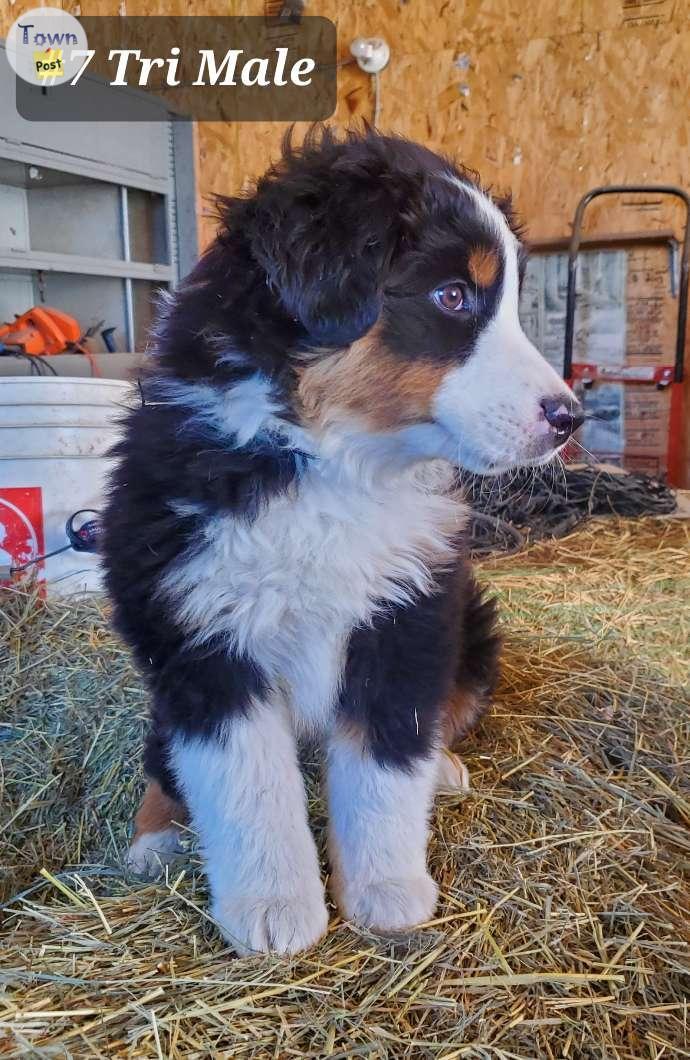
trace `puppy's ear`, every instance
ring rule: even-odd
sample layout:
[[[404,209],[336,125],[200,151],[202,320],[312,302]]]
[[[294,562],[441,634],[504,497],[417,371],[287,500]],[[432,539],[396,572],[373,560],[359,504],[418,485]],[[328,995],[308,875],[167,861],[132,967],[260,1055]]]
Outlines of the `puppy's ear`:
[[[251,236],[252,251],[287,312],[302,324],[312,346],[347,346],[371,328],[380,314],[383,282],[399,235],[393,205],[378,181],[363,172],[356,173],[334,166],[332,170],[319,172],[305,170],[278,175],[258,185]]]

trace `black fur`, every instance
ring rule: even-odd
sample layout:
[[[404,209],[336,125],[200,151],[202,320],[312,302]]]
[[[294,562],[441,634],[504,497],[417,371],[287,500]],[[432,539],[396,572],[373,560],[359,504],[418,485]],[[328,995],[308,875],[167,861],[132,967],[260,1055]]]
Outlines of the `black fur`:
[[[171,734],[166,723],[157,725],[153,723],[147,735],[144,750],[143,763],[146,776],[157,781],[165,795],[183,803],[183,797],[174,774],[169,765],[169,745],[168,741]]]
[[[476,721],[487,705],[497,683],[500,639],[496,629],[496,601],[483,595],[466,561],[460,560],[454,569],[437,580],[437,592],[408,604],[388,608],[369,626],[355,630],[350,639],[339,706],[342,721],[363,735],[365,744],[380,764],[405,768],[417,757],[427,755],[440,732],[442,706],[455,685],[473,697],[477,707],[471,720]]]
[[[355,629],[350,639],[340,702],[341,718],[364,735],[364,742],[379,763],[406,768],[416,757],[427,755],[438,736],[441,704],[449,694],[458,664],[461,606],[456,587],[457,576],[454,572],[441,577],[438,592],[405,605],[390,607],[368,627]]]
[[[464,576],[460,590],[461,610],[458,663],[454,680],[460,688],[471,692],[486,704],[495,691],[498,681],[501,638],[497,630],[497,608],[495,598],[486,596],[473,577],[469,564],[462,567]]]

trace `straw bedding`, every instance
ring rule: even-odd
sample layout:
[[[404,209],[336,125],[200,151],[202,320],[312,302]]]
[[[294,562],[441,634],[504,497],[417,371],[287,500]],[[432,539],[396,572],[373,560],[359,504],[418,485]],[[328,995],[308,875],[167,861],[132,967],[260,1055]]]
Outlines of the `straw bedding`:
[[[405,938],[383,939],[356,931],[333,916],[329,935],[317,949],[297,959],[234,958],[208,920],[204,879],[195,853],[155,884],[127,875],[122,862],[133,808],[141,789],[138,755],[145,715],[144,694],[124,648],[108,633],[105,609],[100,602],[43,605],[27,594],[0,597],[0,753],[0,829],[3,917],[0,933],[0,1055],[30,1057],[215,1057],[652,1058],[690,1056],[687,1004],[690,842],[687,659],[690,537],[687,524],[675,521],[610,521],[592,523],[562,541],[536,544],[524,554],[484,561],[481,576],[500,596],[507,646],[504,680],[494,708],[464,750],[475,790],[438,798],[430,858],[442,895],[435,922]],[[314,826],[322,838],[324,813],[313,764],[307,767]]]

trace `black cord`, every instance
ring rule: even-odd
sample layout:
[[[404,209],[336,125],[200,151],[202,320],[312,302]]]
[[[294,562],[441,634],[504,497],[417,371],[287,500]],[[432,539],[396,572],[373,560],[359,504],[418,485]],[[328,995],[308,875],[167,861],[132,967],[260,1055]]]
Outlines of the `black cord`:
[[[19,359],[29,362],[30,372],[31,376],[40,374],[40,370],[32,357],[18,350],[13,350],[7,349],[3,351],[6,355],[12,356]]]
[[[58,373],[53,366],[40,355],[30,355],[18,350],[8,349],[4,352],[18,359],[28,362],[31,376],[41,376],[50,375],[58,377]]]
[[[72,545],[68,544],[64,546],[45,554],[40,555],[33,558],[20,566],[10,566],[10,572],[12,574],[21,573],[33,565],[47,559],[71,549]]]
[[[75,520],[81,515],[85,514],[99,516],[99,511],[87,509],[81,509],[70,516],[66,522],[65,531],[68,538],[67,544],[50,552],[34,557],[21,565],[9,567],[11,575],[23,572],[35,564],[71,549],[77,552],[96,552],[98,548],[98,541],[103,529],[97,518],[85,521],[79,527],[75,526]]]
[[[507,555],[512,555],[522,550],[526,544],[526,538],[516,527],[506,520],[476,510],[472,512],[470,530],[471,539],[470,544],[472,555],[477,558],[498,550]]]
[[[58,378],[58,373],[52,364],[51,364],[41,356],[35,354],[32,359],[37,361],[41,366],[43,374],[51,375]]]
[[[514,553],[530,541],[562,537],[592,515],[615,515],[626,517],[668,514],[676,509],[675,494],[666,484],[651,476],[626,472],[611,473],[598,466],[566,466],[562,468],[529,469],[496,478],[469,475],[462,478],[466,497],[473,509],[468,528],[470,552],[479,558],[493,552]]]

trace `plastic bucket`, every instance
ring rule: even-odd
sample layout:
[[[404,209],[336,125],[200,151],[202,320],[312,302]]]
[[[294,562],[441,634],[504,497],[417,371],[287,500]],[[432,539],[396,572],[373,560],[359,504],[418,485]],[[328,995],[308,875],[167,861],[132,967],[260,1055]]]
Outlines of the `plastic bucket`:
[[[17,567],[38,555],[58,549],[67,543],[65,523],[79,509],[98,510],[103,506],[105,481],[112,462],[106,456],[118,436],[123,407],[131,401],[132,385],[121,381],[83,378],[32,378],[0,377],[0,566],[4,577],[7,566]],[[98,555],[69,550],[30,567],[45,584],[49,593],[68,594],[101,589],[101,579]]]

